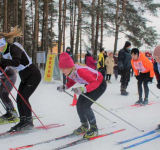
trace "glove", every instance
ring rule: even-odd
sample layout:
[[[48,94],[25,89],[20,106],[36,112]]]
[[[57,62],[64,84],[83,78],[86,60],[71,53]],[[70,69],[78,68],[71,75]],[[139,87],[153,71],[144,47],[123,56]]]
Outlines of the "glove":
[[[139,75],[138,75],[136,76],[135,76],[138,81],[139,79]]]
[[[58,87],[57,86],[57,90],[60,92],[64,92],[67,88],[67,85],[63,85]]]
[[[160,89],[160,84],[157,84],[157,88]]]
[[[76,87],[78,88],[74,88],[73,90],[75,94],[79,95],[83,93],[86,93],[87,91],[86,87]]]
[[[152,79],[151,77],[147,80],[152,83],[153,79],[153,77]]]

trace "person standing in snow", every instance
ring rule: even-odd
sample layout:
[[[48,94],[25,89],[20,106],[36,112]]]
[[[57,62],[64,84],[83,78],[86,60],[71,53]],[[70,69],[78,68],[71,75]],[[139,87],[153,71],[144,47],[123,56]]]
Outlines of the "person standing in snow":
[[[154,60],[150,52],[145,52],[145,56],[153,63],[154,63]]]
[[[64,85],[57,87],[58,92],[63,92],[71,87],[76,83],[84,84],[84,86],[82,87],[78,87],[74,89],[74,93],[79,95],[78,101],[77,104],[77,112],[79,116],[81,124],[81,126],[77,129],[72,132],[77,135],[84,133],[84,138],[88,138],[96,136],[98,133],[98,129],[95,116],[90,106],[94,103],[80,94],[84,94],[95,101],[105,92],[106,88],[106,83],[101,73],[91,68],[86,66],[82,66],[74,63],[70,56],[66,53],[65,52],[61,54],[60,53],[59,62],[59,67],[64,74],[69,78],[69,82]],[[90,130],[89,127],[89,123],[90,125]]]
[[[85,62],[86,66],[91,67],[91,68],[96,70],[96,65],[97,61],[93,59],[93,58],[92,54],[93,56],[93,51],[92,50],[88,50],[86,55],[85,56]]]
[[[6,114],[5,114],[1,116],[0,117],[0,123],[11,122],[17,122],[19,120],[17,112],[9,96],[9,91],[10,93],[13,88],[13,87],[9,81],[4,74],[0,71],[0,79],[1,77],[0,84],[0,98],[2,101],[4,105],[6,110]],[[15,83],[17,78],[16,73],[11,67],[6,67],[5,70],[5,72],[9,78],[12,82],[14,85]],[[2,65],[0,66],[3,68],[5,68]],[[2,79],[2,83],[1,81]],[[6,88],[7,86],[7,90]]]
[[[30,109],[26,104],[27,103],[30,107],[29,98],[33,93],[39,84],[41,80],[41,75],[39,69],[34,65],[29,57],[20,43],[16,42],[12,43],[14,37],[21,37],[22,33],[16,26],[11,32],[7,33],[0,33],[0,35],[4,38],[0,38],[0,51],[2,54],[3,58],[0,59],[0,65],[7,66],[11,66],[16,69],[19,73],[21,80],[18,91],[22,96],[24,98],[25,102],[23,100],[20,96],[21,95],[17,94],[17,105],[20,117],[20,122],[16,125],[9,130],[11,131],[18,131],[27,129],[31,129],[35,126],[33,124],[32,113]]]
[[[154,63],[154,70],[157,81],[157,88],[160,89],[160,45],[158,46],[154,49],[153,55],[156,61]],[[160,132],[160,123],[156,129],[157,130],[159,130]]]
[[[113,58],[114,58],[114,63],[115,61],[114,68],[114,73],[116,81],[118,78],[118,52],[116,52]]]
[[[103,53],[105,52],[103,48],[101,48],[100,51],[98,58],[98,62],[97,66],[99,73],[100,71],[103,76],[105,79],[105,74],[104,61],[104,57]]]
[[[67,47],[66,50],[67,53],[69,54],[72,59],[73,59],[73,54],[71,52],[71,48],[69,47]],[[68,82],[66,77],[63,73],[63,84],[67,84],[65,83]]]
[[[106,78],[106,82],[111,83],[110,78],[111,80],[111,76],[113,73],[114,63],[113,54],[112,51],[106,59],[105,62],[107,73],[106,71],[107,77]]]
[[[131,43],[128,41],[126,41],[124,46],[123,49],[120,50],[118,54],[118,66],[121,73],[121,78],[120,83],[121,81],[121,95],[126,95],[130,94],[126,91],[129,81],[130,81],[130,77],[131,61],[131,53],[130,55],[131,47]]]
[[[148,82],[152,82],[154,75],[154,71],[152,62],[146,57],[145,56],[142,52],[138,51],[140,50],[136,48],[133,48],[131,52],[132,56],[132,60],[131,61],[132,67],[134,71],[137,81],[138,79],[137,85],[138,83],[138,88],[139,100],[134,104],[139,104],[144,105],[148,104],[148,99],[149,91]],[[143,84],[145,96],[144,100],[143,102],[142,93],[142,84]]]

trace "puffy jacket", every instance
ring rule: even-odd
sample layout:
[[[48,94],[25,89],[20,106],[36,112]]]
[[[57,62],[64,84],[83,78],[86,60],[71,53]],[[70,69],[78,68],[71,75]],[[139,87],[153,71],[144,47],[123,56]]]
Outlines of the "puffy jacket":
[[[96,69],[96,65],[95,64],[97,61],[92,58],[94,57],[90,56],[86,56],[86,66],[91,67],[91,68]]]
[[[118,67],[121,69],[130,70],[131,68],[131,58],[132,60],[130,52],[125,48],[124,48],[120,50],[118,54]]]
[[[133,60],[132,58],[131,62],[134,72],[136,76],[140,73],[138,72],[145,73],[150,72],[150,77],[153,78],[154,76],[154,71],[152,62],[141,52],[139,52],[139,59],[137,60]]]

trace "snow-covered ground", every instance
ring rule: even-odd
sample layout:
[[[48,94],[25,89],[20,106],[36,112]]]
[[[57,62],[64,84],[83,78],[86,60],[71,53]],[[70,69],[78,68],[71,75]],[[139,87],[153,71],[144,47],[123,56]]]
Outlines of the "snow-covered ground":
[[[65,93],[60,93],[56,90],[58,86],[63,83],[59,81],[55,81],[52,83],[45,83],[43,80],[33,95],[31,96],[30,101],[33,109],[37,115],[43,117],[41,120],[45,125],[54,123],[58,123],[65,124],[65,126],[48,130],[42,130],[35,132],[21,135],[17,135],[12,137],[0,139],[0,150],[7,150],[11,148],[17,147],[55,138],[72,132],[75,129],[80,126],[79,118],[76,111],[76,107],[69,106],[72,102],[73,98]],[[145,130],[144,134],[145,133],[154,129],[160,122],[160,103],[155,104],[141,107],[136,107],[113,110],[110,109],[114,109],[132,105],[138,100],[137,89],[137,83],[136,78],[132,77],[127,90],[129,91],[129,96],[120,96],[120,84],[119,80],[116,81],[112,75],[112,84],[108,84],[107,90],[100,98],[97,102],[102,105],[110,111],[127,121],[141,130]],[[92,141],[81,144],[68,148],[68,150],[120,150],[122,149],[121,145],[116,145],[114,141],[119,141],[143,134],[143,133],[137,130],[118,118],[94,104],[92,108],[102,114],[109,119],[117,123],[112,123],[96,113],[95,112],[97,123],[99,128],[105,128],[98,133],[106,133],[117,130],[122,129],[126,129],[125,131],[111,135]],[[50,143],[37,146],[27,149],[34,150],[50,150],[57,147],[62,145],[76,140],[81,137],[75,137],[58,141],[54,141]],[[160,138],[136,147],[131,149],[140,150],[160,150]],[[0,125],[0,133],[8,130],[15,124],[10,124],[6,125]],[[160,96],[160,91],[157,89],[155,84],[151,84],[149,86],[151,91],[155,93],[158,96]],[[160,102],[160,98],[156,98],[151,92],[149,95],[149,101]],[[146,138],[152,137],[159,133],[154,134],[122,145],[122,146],[126,146]],[[34,125],[39,126],[41,125],[38,120],[34,120]],[[4,109],[0,105],[0,112],[5,113]],[[16,98],[16,91],[13,89],[12,93]],[[18,79],[16,83],[17,88],[20,80]],[[73,92],[70,90],[67,91],[73,95]],[[74,86],[79,86],[78,84]],[[155,78],[154,81],[156,83]]]

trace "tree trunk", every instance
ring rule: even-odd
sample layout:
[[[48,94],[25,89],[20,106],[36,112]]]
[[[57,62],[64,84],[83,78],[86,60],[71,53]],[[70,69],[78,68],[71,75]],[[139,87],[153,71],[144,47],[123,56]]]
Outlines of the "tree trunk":
[[[53,28],[52,30],[53,26],[53,14],[54,12],[53,9],[54,11],[53,0],[51,2],[52,9],[51,7],[52,10],[51,15],[51,41],[50,45],[51,49],[50,51],[52,54],[53,43],[52,38],[53,40]]]
[[[45,21],[44,26],[45,24],[44,33],[44,51],[48,51],[48,40],[47,36],[48,32],[48,14],[49,6],[48,8],[49,4],[49,0],[45,0],[45,14],[44,19]]]
[[[78,0],[78,17],[77,26],[77,30],[76,43],[75,56],[75,62],[79,61],[78,60],[78,55],[79,41],[79,36],[81,24],[81,0]]]
[[[22,40],[21,38],[22,42],[21,43],[24,48],[24,34],[25,20],[25,2],[26,1],[22,0],[22,19],[21,24],[22,36]]]
[[[3,32],[7,32],[8,31],[7,28],[8,24],[7,26],[7,19],[8,15],[7,14],[7,10],[8,0],[4,0],[4,19],[3,28]]]
[[[63,53],[65,50],[65,35],[66,21],[66,8],[67,4],[66,6],[66,0],[64,0],[63,11]]]
[[[18,25],[18,0],[15,0],[15,7],[16,5],[15,10],[15,16],[16,14],[15,19],[15,25]]]
[[[104,1],[102,0],[101,1],[101,10],[102,8],[101,13],[101,35],[100,44],[100,48],[102,48],[103,44],[103,17],[104,19],[103,11],[104,13],[103,9],[103,5]]]
[[[115,54],[117,50],[118,40],[119,29],[121,24],[123,20],[123,18],[125,11],[125,0],[123,0],[122,13],[121,17],[119,17],[119,14],[118,16],[119,8],[119,3],[120,5],[119,0],[117,0],[116,16],[115,24],[116,26],[115,38],[114,51],[113,53]],[[119,18],[120,18],[120,22],[119,19]]]
[[[91,38],[92,41],[91,42],[91,47],[93,50],[95,54],[95,11],[94,13],[95,9],[94,11],[95,4],[95,0],[92,0],[92,14],[91,23],[92,21],[91,26],[92,31],[91,35],[92,33]]]
[[[39,28],[38,23],[39,25],[38,13],[39,15],[38,8],[38,0],[35,0],[35,14],[34,29],[34,41],[33,39],[34,43],[33,41],[34,44],[33,44],[32,59],[33,63],[36,63],[36,55],[35,57],[38,47],[38,34]]]
[[[97,17],[96,30],[95,44],[95,55],[97,55],[98,42],[99,30],[99,18],[100,14],[99,13],[99,8],[97,11]],[[100,0],[98,0],[98,6],[100,9]]]
[[[61,14],[62,8],[62,0],[59,0],[59,22],[58,26],[59,24],[59,29],[58,42],[58,56],[61,52],[61,48],[62,38],[62,29],[61,25],[62,21],[61,22],[62,18]]]

